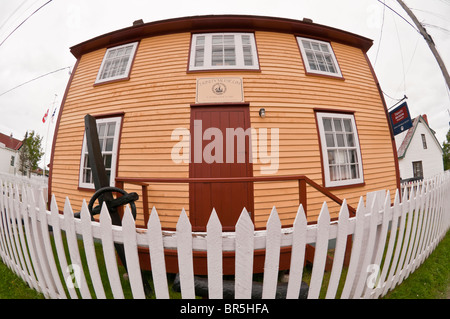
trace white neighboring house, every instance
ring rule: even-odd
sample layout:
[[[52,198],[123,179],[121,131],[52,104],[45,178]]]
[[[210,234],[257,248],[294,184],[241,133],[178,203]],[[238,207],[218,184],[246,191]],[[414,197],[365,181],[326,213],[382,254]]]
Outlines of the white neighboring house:
[[[426,115],[420,115],[413,119],[413,125],[409,130],[400,134],[395,137],[396,141],[401,181],[410,180],[416,180],[431,177],[444,171],[443,160],[443,149],[435,136],[435,132],[429,127]]]
[[[19,161],[19,150],[22,145],[22,141],[16,139],[11,136],[13,135],[7,135],[0,133],[0,173],[14,174],[18,173]]]

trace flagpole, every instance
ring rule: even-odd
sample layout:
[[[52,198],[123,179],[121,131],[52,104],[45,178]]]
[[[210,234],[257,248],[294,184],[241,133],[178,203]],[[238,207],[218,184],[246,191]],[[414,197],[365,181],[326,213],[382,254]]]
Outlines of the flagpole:
[[[44,153],[43,170],[43,179],[45,179],[45,173],[46,167],[45,165],[46,161],[47,147],[48,139],[50,124],[51,120],[50,122],[48,118],[48,113],[47,116],[46,120],[48,121],[47,128],[46,140],[45,144]],[[55,94],[55,95],[52,107],[53,111],[52,116],[53,117],[55,110],[55,104],[57,96],[57,94]]]

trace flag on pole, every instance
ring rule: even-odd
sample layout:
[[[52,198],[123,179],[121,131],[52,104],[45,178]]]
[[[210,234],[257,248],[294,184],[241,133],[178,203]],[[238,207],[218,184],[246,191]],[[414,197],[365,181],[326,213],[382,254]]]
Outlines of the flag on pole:
[[[49,109],[47,109],[47,111],[42,119],[42,122],[45,123],[48,116]]]
[[[56,106],[52,114],[51,119],[53,123],[54,119],[56,112],[57,108]]]

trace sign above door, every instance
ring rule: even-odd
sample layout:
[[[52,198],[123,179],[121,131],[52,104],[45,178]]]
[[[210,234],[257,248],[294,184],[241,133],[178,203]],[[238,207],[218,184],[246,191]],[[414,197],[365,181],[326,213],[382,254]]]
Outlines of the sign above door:
[[[196,103],[200,104],[209,103],[240,103],[244,102],[243,81],[241,77],[213,77],[209,78],[197,78],[196,93]]]

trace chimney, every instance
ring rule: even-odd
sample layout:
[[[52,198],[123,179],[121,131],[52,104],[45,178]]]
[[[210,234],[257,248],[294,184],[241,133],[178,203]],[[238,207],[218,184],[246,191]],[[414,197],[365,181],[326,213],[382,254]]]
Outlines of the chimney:
[[[429,125],[428,121],[427,116],[426,114],[423,114],[422,117],[425,121],[427,124],[428,125]]]
[[[141,18],[140,20],[136,20],[133,22],[133,26],[138,26],[144,24],[143,20]]]

